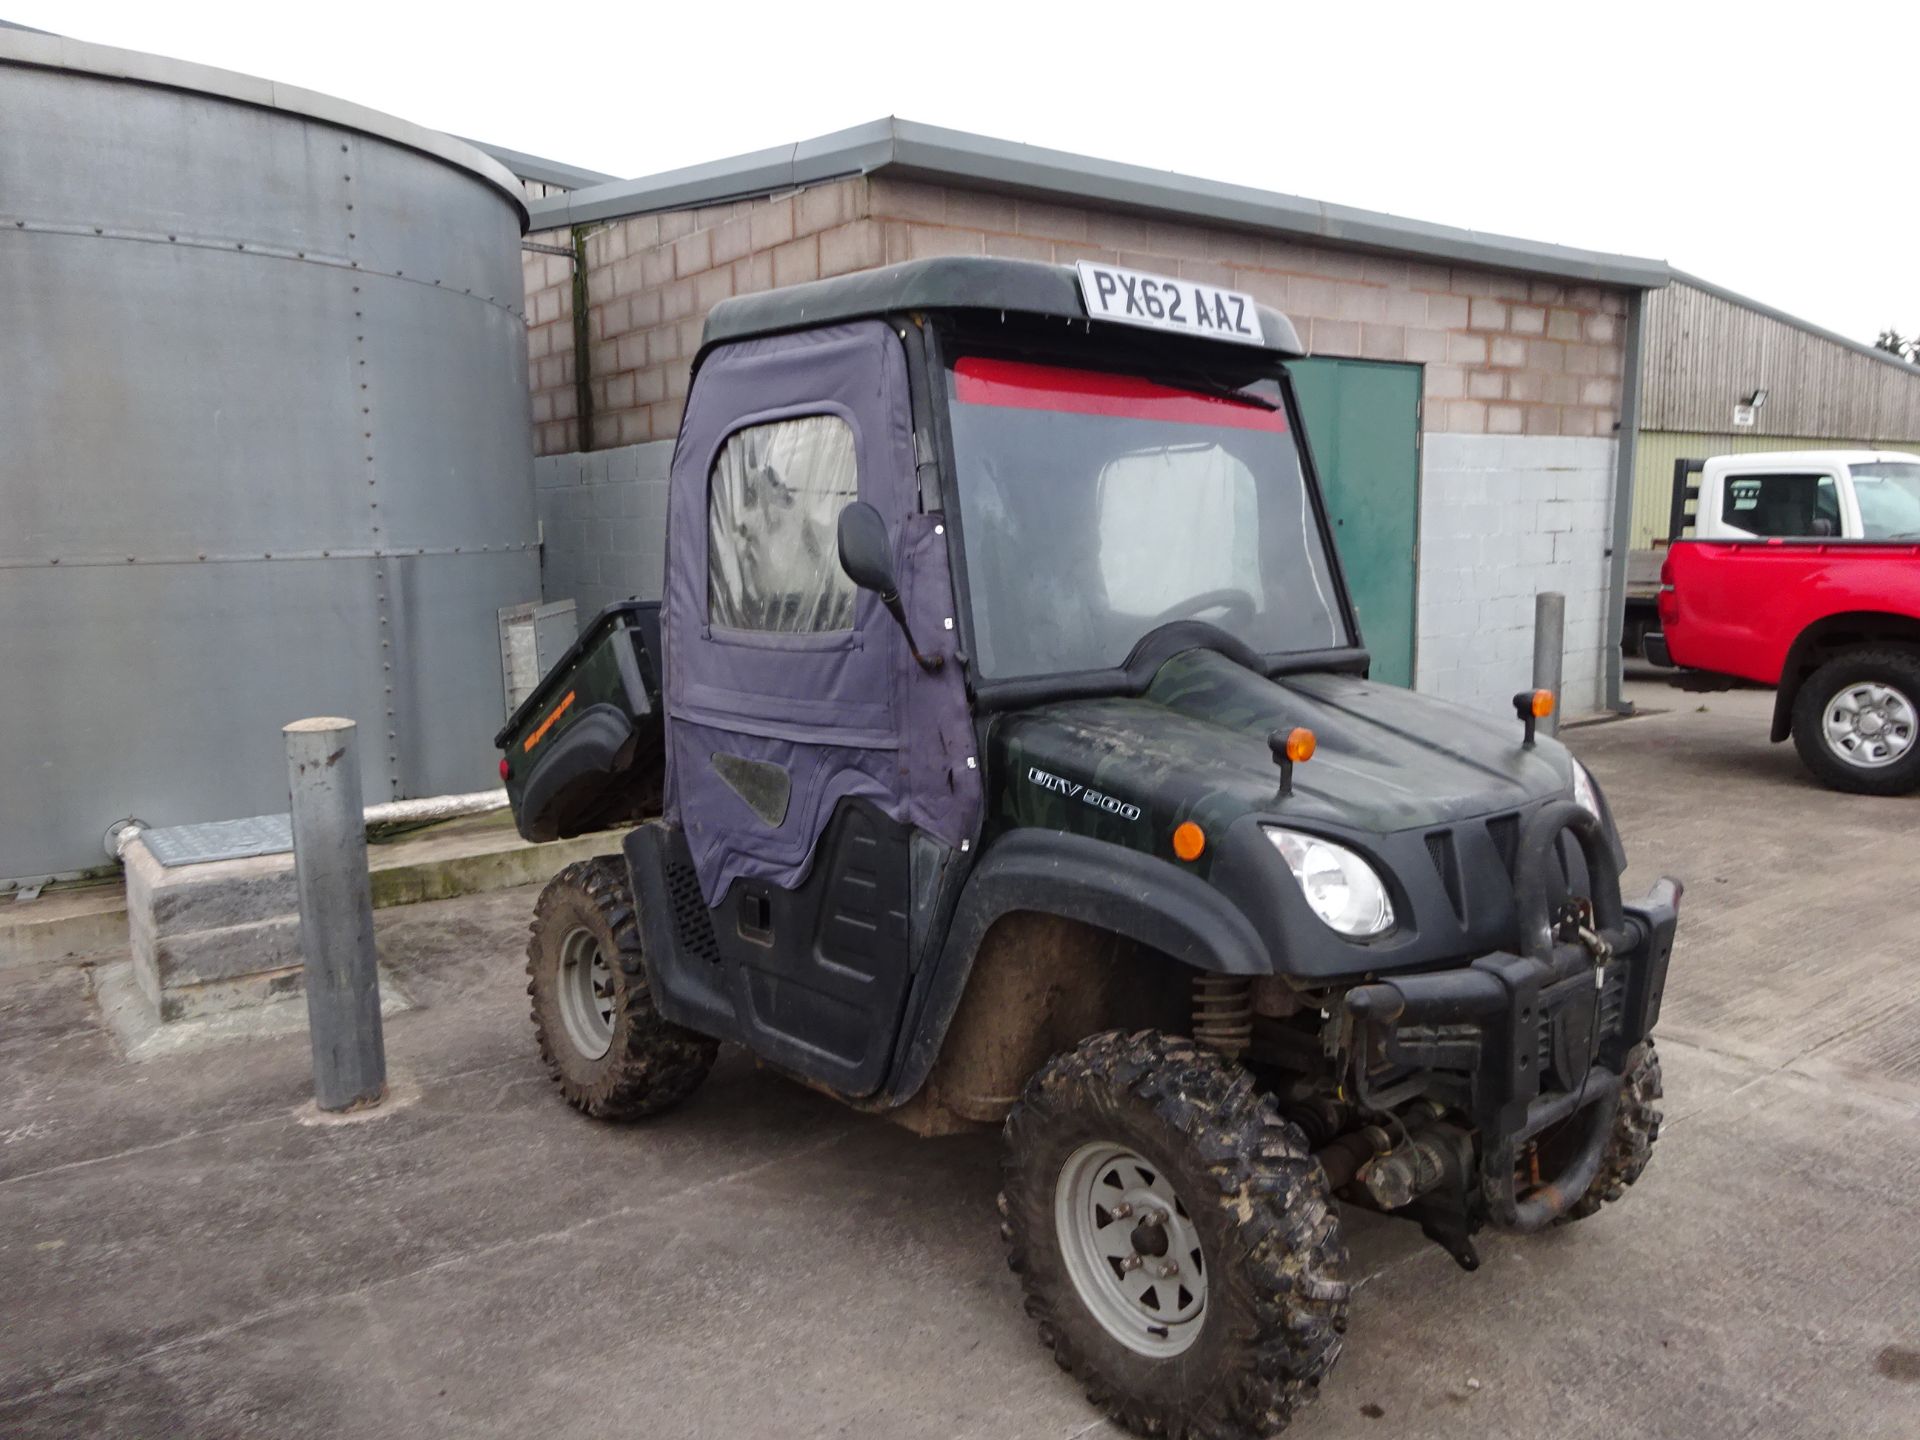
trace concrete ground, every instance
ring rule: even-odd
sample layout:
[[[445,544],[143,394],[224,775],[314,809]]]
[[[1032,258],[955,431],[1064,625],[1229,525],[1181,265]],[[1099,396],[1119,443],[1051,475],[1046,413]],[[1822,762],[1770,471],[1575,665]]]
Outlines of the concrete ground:
[[[685,1109],[643,1126],[607,1127],[575,1116],[551,1092],[532,1050],[519,958],[532,888],[380,912],[381,949],[419,1007],[391,1021],[386,1038],[397,1098],[374,1119],[315,1123],[304,1038],[265,1041],[131,1066],[113,1052],[75,967],[0,970],[0,1430],[6,1436],[609,1436],[1070,1437],[1111,1433],[1036,1344],[996,1238],[994,1137],[923,1141],[728,1058]],[[1870,800],[1823,792],[1765,734],[1770,695],[1698,696],[1636,686],[1663,714],[1568,732],[1612,799],[1633,856],[1629,890],[1669,871],[1689,882],[1662,1034],[1668,1126],[1646,1178],[1598,1219],[1536,1239],[1483,1238],[1484,1268],[1468,1276],[1407,1226],[1350,1216],[1358,1288],[1345,1358],[1293,1433],[1305,1437],[1902,1437],[1920,1436],[1920,946],[1912,913],[1920,856],[1920,800]]]

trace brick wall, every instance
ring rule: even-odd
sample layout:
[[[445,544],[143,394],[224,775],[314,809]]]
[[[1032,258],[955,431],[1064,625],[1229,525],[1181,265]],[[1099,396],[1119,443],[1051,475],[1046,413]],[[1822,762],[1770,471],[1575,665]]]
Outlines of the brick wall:
[[[578,427],[573,316],[572,261],[567,257],[523,249],[522,259],[529,360],[528,368],[536,455],[558,454],[585,448]],[[572,236],[564,230],[529,235],[528,240],[549,245],[569,245]]]
[[[537,449],[543,454],[673,438],[705,314],[721,298],[912,258],[955,253],[999,255],[1058,262],[1097,258],[1246,290],[1291,317],[1314,353],[1423,363],[1426,429],[1434,433],[1611,436],[1620,400],[1624,293],[1484,270],[1370,256],[1217,228],[874,177],[824,183],[782,196],[609,222],[587,237],[589,369],[595,421],[590,445],[580,433],[574,395],[572,287],[568,259],[529,253],[525,262]],[[565,245],[571,237],[558,231],[532,238]]]

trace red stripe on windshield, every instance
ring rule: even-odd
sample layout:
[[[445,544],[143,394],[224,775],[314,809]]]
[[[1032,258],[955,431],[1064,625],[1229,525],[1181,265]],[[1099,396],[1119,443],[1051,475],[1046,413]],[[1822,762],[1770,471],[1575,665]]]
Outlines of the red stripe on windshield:
[[[1002,407],[1286,432],[1285,413],[1256,404],[1163,385],[1133,376],[971,356],[955,362],[956,398],[962,403]]]

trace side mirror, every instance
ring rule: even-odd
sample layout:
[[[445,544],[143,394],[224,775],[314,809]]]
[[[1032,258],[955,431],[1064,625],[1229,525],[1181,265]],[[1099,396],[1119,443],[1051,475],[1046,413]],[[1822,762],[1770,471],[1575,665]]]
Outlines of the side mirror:
[[[857,587],[876,592],[884,603],[897,599],[897,583],[894,575],[892,553],[884,519],[874,506],[864,501],[854,501],[845,506],[839,514],[837,538],[840,566]]]
[[[894,572],[892,550],[883,517],[871,503],[855,500],[842,509],[838,518],[837,539],[841,568],[857,587],[874,592],[904,635],[911,655],[923,670],[931,673],[940,670],[943,658],[923,656],[916,646],[907,619]]]

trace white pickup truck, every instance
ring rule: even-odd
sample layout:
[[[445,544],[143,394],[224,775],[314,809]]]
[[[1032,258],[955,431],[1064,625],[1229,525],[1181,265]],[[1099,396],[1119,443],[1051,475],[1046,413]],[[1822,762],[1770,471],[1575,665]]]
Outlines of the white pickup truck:
[[[1645,633],[1658,628],[1659,571],[1671,539],[1734,540],[1777,538],[1875,540],[1920,537],[1920,455],[1903,452],[1860,450],[1810,450],[1742,454],[1676,461],[1668,537],[1655,540],[1653,549],[1631,551],[1622,646],[1627,655],[1640,654]]]

